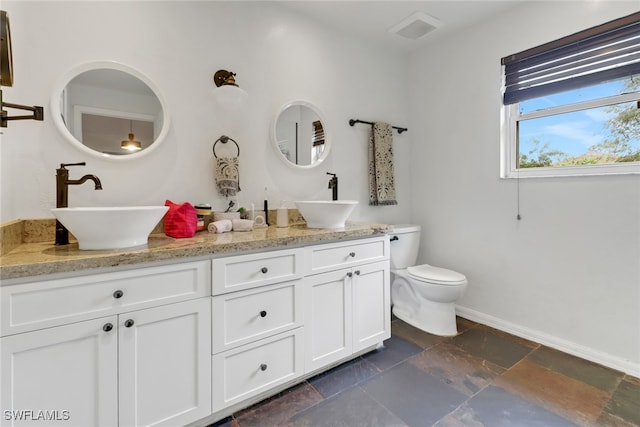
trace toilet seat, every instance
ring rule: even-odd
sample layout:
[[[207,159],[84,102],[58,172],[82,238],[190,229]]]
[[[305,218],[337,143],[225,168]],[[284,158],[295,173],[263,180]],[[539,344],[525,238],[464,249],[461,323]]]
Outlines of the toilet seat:
[[[467,283],[467,279],[463,274],[450,270],[433,266],[425,264],[407,268],[408,276],[416,280],[433,284],[449,286],[462,285]]]

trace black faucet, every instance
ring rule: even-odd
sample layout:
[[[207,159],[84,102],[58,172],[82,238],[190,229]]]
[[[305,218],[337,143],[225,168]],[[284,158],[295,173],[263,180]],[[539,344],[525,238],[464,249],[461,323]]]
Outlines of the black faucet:
[[[61,164],[59,168],[56,171],[56,208],[64,208],[68,207],[68,185],[78,185],[82,184],[88,180],[92,180],[94,182],[96,190],[102,190],[102,186],[98,177],[94,175],[85,175],[81,178],[77,180],[69,180],[69,172],[66,166],[83,166],[87,164],[84,161],[79,163],[75,163]],[[69,238],[68,231],[64,225],[57,220],[56,221],[55,245],[65,245],[69,243]]]
[[[329,172],[327,172],[327,175],[331,175],[332,177],[329,182],[328,188],[333,190],[332,191],[332,200],[337,202],[338,198],[338,179],[337,175]]]

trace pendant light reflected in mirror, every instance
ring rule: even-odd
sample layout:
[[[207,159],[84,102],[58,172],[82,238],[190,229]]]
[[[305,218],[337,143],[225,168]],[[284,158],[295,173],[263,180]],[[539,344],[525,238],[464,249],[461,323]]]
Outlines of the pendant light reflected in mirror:
[[[137,151],[141,150],[142,147],[140,141],[136,140],[133,132],[132,125],[133,127],[133,122],[131,119],[130,124],[130,132],[128,135],[128,139],[126,140],[122,140],[121,143],[121,148],[125,150],[132,151]]]

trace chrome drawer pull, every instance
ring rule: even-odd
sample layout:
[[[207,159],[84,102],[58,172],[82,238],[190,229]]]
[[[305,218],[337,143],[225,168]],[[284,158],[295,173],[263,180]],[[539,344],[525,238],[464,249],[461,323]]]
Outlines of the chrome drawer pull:
[[[268,268],[266,267],[262,267],[260,271],[264,274],[266,274],[268,272]]]
[[[102,327],[103,331],[108,332],[112,330],[113,329],[113,325],[111,323],[107,323]]]
[[[351,278],[353,275],[353,273],[352,272],[348,272],[347,275],[347,277]]]
[[[264,318],[265,317],[267,316],[267,312],[263,310],[264,311],[260,311],[260,317]]]
[[[357,270],[354,272],[356,275],[360,275],[360,270]]]
[[[124,326],[128,328],[132,327],[134,325],[134,321],[131,319],[129,319],[124,322]]]
[[[267,369],[267,365],[265,364],[261,364],[260,366],[260,370],[262,371],[266,371]]]
[[[122,290],[116,290],[115,292],[114,290],[113,296],[116,300],[117,299],[121,298],[124,294]]]
[[[349,257],[355,258],[356,254],[355,252],[350,252],[349,255]]]

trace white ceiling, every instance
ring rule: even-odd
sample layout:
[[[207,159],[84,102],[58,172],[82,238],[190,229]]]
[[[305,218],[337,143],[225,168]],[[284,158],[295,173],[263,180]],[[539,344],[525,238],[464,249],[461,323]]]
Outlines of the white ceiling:
[[[349,35],[366,39],[370,42],[408,52],[447,35],[461,30],[487,18],[501,13],[527,0],[442,0],[420,1],[334,0],[295,0],[279,2],[280,4]],[[388,32],[389,29],[417,10],[436,18],[442,22],[441,26],[417,40],[410,40]]]

